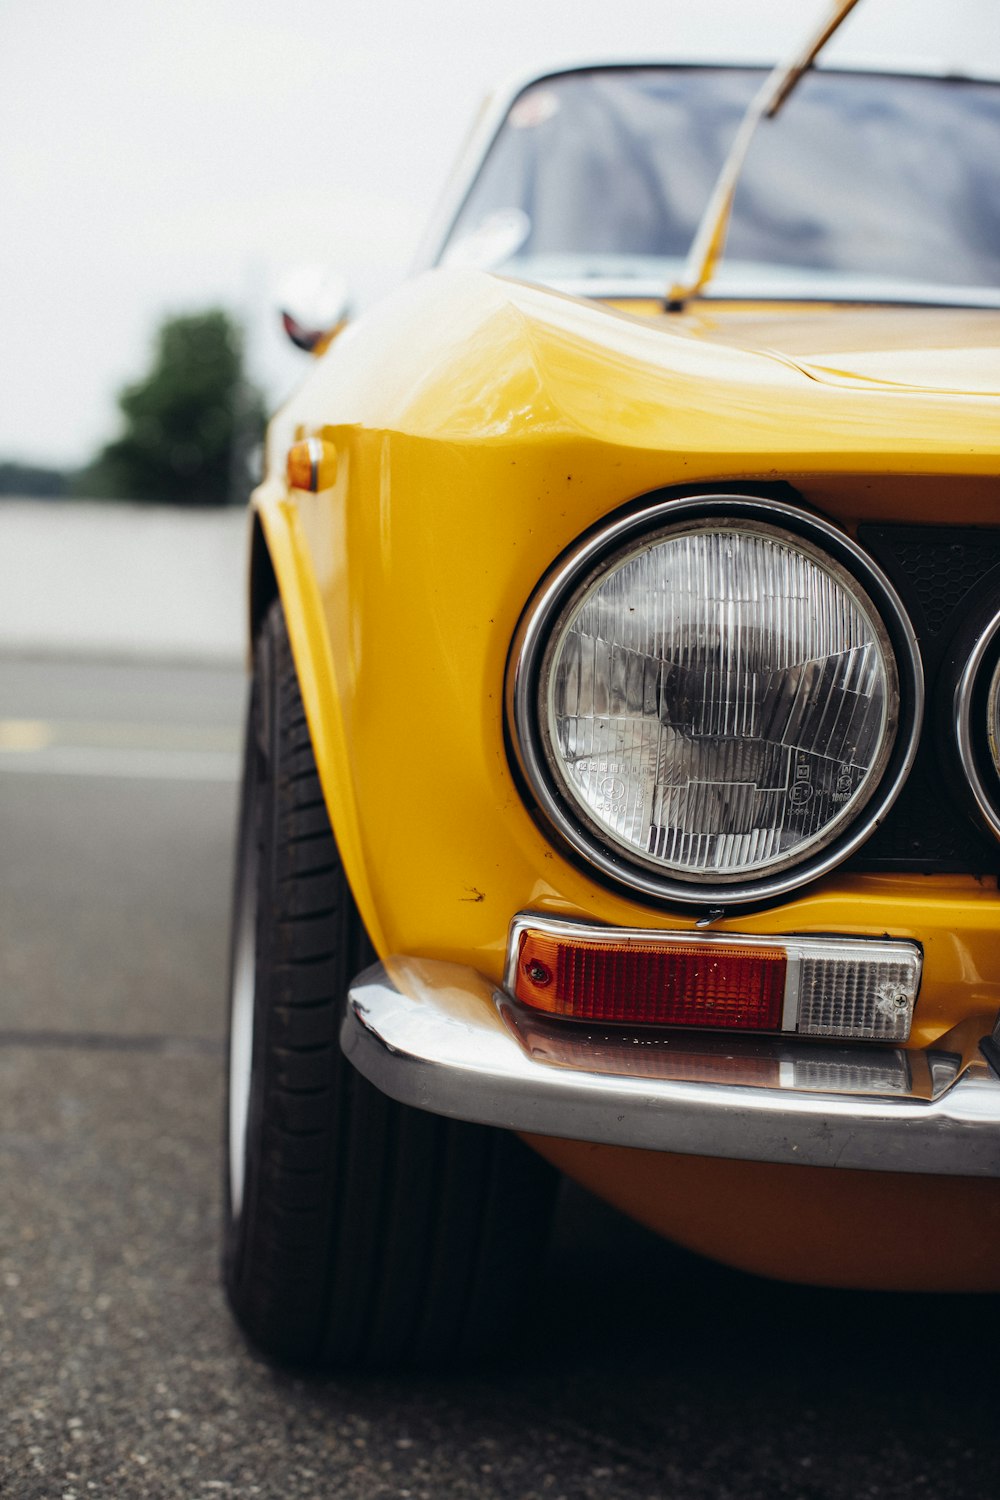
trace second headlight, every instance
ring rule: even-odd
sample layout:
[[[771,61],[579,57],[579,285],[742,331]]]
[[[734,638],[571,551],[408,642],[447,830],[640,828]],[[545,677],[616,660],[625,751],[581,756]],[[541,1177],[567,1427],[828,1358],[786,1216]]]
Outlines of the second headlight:
[[[794,509],[729,496],[663,503],[590,539],[544,586],[517,642],[512,707],[521,763],[558,831],[606,872],[649,894],[728,903],[781,893],[836,863],[860,843],[895,794],[911,759],[921,694],[919,664],[906,619],[887,581],[843,533]],[[906,704],[903,755],[899,756],[903,698]],[[898,656],[904,656],[905,692]]]

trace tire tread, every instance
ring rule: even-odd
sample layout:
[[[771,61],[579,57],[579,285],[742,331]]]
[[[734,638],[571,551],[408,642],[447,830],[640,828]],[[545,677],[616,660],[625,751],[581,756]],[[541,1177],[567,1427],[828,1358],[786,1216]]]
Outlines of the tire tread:
[[[372,1087],[339,1052],[339,1025],[347,984],[376,957],[354,904],[331,832],[280,604],[265,617],[255,656],[255,695],[247,753],[261,752],[270,778],[255,810],[260,872],[257,967],[258,1011],[254,1080],[259,1148],[248,1171],[246,1205],[238,1223],[229,1218],[225,1259],[227,1292],[244,1329],[269,1357],[299,1365],[358,1368],[427,1365],[489,1345],[500,1333],[520,1276],[539,1254],[554,1190],[553,1171],[511,1135],[398,1105]]]

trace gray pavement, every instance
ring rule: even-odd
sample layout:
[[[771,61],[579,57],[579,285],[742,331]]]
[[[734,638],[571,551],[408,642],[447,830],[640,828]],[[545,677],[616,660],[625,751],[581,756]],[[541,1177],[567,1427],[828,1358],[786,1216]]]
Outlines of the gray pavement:
[[[242,678],[234,672],[0,661],[0,1495],[5,1500],[221,1496],[535,1500],[857,1500],[992,1500],[1000,1491],[997,1427],[998,1311],[989,1299],[856,1296],[774,1286],[715,1268],[662,1244],[577,1191],[564,1197],[550,1259],[523,1293],[524,1333],[506,1361],[449,1379],[310,1380],[271,1370],[246,1347],[227,1313],[217,1277],[224,961]]]

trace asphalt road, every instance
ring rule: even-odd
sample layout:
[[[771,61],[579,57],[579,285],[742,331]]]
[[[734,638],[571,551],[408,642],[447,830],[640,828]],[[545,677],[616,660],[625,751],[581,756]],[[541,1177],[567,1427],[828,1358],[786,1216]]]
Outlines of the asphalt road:
[[[871,1496],[904,1500],[993,1500],[1000,1492],[996,1305],[984,1299],[869,1296],[778,1287],[721,1270],[663,1245],[578,1192],[565,1195],[549,1260],[523,1294],[523,1337],[505,1362],[446,1379],[309,1380],[270,1370],[246,1348],[224,1305],[217,1274],[224,965],[241,678],[219,671],[0,661],[0,1497],[81,1500],[85,1497],[414,1497],[496,1497],[505,1500],[851,1500]]]

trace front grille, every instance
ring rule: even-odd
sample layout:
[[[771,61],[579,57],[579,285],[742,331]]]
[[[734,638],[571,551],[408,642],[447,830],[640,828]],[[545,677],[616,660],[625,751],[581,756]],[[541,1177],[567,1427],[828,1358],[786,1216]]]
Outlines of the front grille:
[[[914,767],[886,821],[844,867],[859,871],[1000,874],[1000,845],[975,825],[955,784],[955,772],[943,761],[935,742],[938,722],[947,709],[938,681],[943,660],[953,637],[969,612],[970,602],[991,592],[1000,606],[1000,529],[867,525],[859,528],[858,540],[882,567],[900,594],[917,634],[927,682],[927,709],[924,732]]]
[[[964,529],[896,526],[860,527],[859,541],[875,556],[907,600],[917,633],[931,638],[949,634],[962,603],[994,567],[1000,567],[1000,532],[986,529]]]

